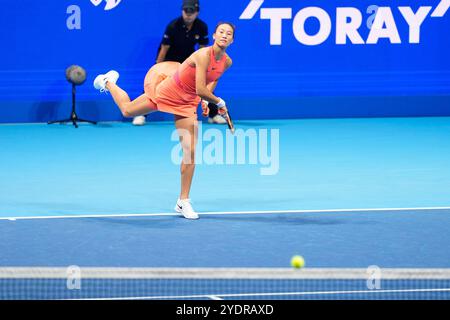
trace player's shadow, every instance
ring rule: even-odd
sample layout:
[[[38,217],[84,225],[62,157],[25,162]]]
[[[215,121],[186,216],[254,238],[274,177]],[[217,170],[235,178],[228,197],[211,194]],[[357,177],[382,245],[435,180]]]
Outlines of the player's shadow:
[[[292,216],[286,217],[285,214],[241,214],[207,215],[209,214],[202,215],[200,212],[201,219],[215,220],[220,221],[229,221],[259,223],[274,225],[336,225],[349,223],[344,220],[326,217],[327,218],[322,217],[312,218],[301,217],[300,214],[294,217]]]
[[[138,229],[169,229],[178,228],[179,224],[174,222],[180,221],[181,216],[173,215],[166,216],[153,216],[141,217],[137,216],[131,217],[105,217],[87,218],[91,221],[95,221],[100,224],[107,225],[111,227],[123,228],[125,226]]]
[[[200,212],[201,219],[220,221],[224,222],[228,221],[239,222],[246,222],[264,224],[270,224],[271,226],[280,225],[296,225],[300,226],[311,225],[333,225],[356,224],[374,224],[374,222],[366,220],[364,221],[355,221],[354,219],[338,218],[327,216],[326,217],[322,214],[315,216],[304,217],[302,213],[276,214],[228,214],[220,215],[206,214],[202,215]]]

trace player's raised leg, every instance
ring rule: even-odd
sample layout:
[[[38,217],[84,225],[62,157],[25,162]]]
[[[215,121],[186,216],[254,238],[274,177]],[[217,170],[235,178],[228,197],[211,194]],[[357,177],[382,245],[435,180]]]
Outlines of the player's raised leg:
[[[119,75],[117,71],[112,70],[107,73],[99,75],[95,78],[94,83],[94,87],[102,92],[110,92],[115,102],[121,111],[122,115],[128,118],[148,114],[152,112],[157,111],[156,105],[144,94],[140,96],[132,101],[131,100],[126,92],[117,85],[116,83],[119,77]]]

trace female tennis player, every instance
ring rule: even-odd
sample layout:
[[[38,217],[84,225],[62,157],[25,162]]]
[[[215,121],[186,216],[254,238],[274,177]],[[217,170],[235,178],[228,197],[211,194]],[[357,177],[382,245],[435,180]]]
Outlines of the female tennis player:
[[[226,49],[233,43],[235,28],[233,24],[226,22],[220,22],[216,27],[213,36],[215,42],[212,46],[199,49],[190,56],[181,64],[177,62],[162,62],[153,66],[146,75],[144,82],[144,94],[131,101],[127,93],[116,84],[119,77],[118,72],[113,70],[97,76],[94,81],[94,87],[102,92],[109,91],[124,116],[129,118],[150,113],[156,111],[160,111],[175,114],[175,126],[178,132],[183,152],[183,159],[181,165],[181,191],[174,209],[188,219],[198,219],[198,215],[194,210],[190,202],[189,195],[195,167],[195,148],[197,141],[198,130],[197,109],[198,103],[202,100],[203,115],[208,114],[207,101],[216,104],[223,112],[227,112],[225,100],[212,94],[221,75],[232,65],[232,61],[226,53]]]

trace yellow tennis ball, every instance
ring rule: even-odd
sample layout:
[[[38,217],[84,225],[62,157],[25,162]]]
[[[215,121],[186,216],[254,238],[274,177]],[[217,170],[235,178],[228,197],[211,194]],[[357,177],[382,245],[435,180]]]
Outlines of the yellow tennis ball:
[[[305,263],[304,258],[302,256],[298,255],[294,255],[291,260],[291,266],[295,268],[300,268],[304,267]]]

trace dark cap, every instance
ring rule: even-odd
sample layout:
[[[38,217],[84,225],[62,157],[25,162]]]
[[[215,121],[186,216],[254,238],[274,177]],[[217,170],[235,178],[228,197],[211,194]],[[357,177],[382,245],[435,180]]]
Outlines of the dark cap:
[[[198,11],[199,11],[199,1],[197,0],[183,0],[182,9],[184,10],[188,13],[192,13]]]

